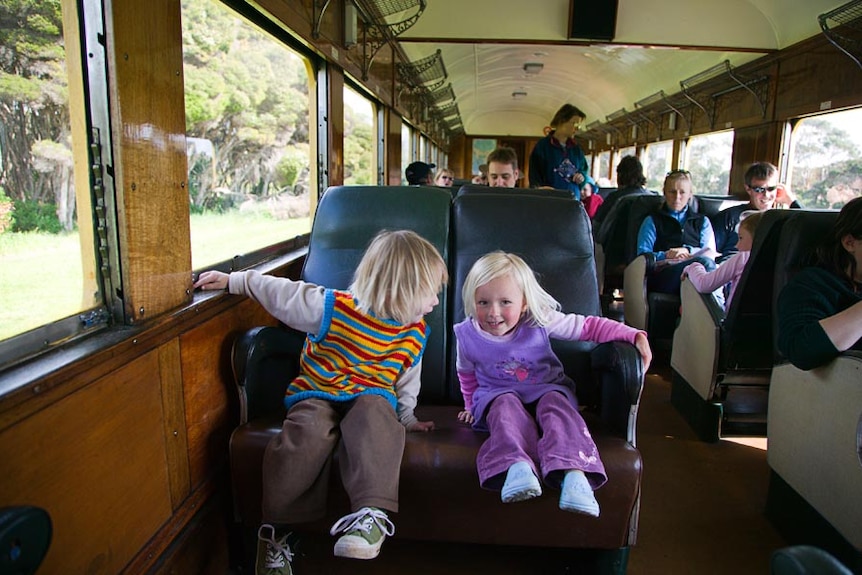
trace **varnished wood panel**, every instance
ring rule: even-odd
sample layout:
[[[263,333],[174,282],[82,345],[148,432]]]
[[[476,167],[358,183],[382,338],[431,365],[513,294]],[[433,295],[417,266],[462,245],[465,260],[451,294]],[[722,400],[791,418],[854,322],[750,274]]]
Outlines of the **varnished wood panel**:
[[[386,148],[387,152],[386,156],[387,184],[395,186],[401,185],[402,178],[401,169],[401,160],[402,156],[401,141],[401,132],[403,124],[400,115],[390,108],[388,114],[386,137]]]
[[[155,316],[190,300],[191,266],[183,80],[180,3],[172,0],[121,0],[113,3],[110,22],[108,53],[113,100],[112,119],[114,142],[120,144],[114,157],[121,236],[120,243],[126,321],[133,322]]]
[[[51,516],[54,530],[52,544],[41,569],[40,574],[101,573],[118,573],[171,515],[171,500],[163,431],[162,403],[158,378],[158,353],[150,352],[10,428],[0,434],[0,459],[4,471],[0,475],[0,504],[32,504],[45,508]]]
[[[779,123],[772,122],[753,127],[736,130],[734,138],[732,166],[730,177],[730,188],[732,193],[742,199],[748,200],[749,197],[744,188],[744,173],[753,162],[767,161],[777,164],[778,148],[778,140],[777,135]]]
[[[164,417],[164,433],[172,502],[172,506],[175,510],[189,494],[190,486],[187,434],[184,409],[183,386],[179,340],[174,338],[158,348],[162,402]]]
[[[195,488],[208,478],[221,465],[227,461],[229,435],[238,423],[238,401],[233,386],[230,356],[233,341],[241,331],[260,325],[275,325],[275,321],[262,307],[250,300],[245,300],[240,304],[183,334],[180,339],[186,429],[188,434],[188,453],[191,485]]]
[[[343,70],[331,65],[328,69],[329,94],[328,119],[329,149],[329,186],[343,185],[344,179],[344,112],[343,105],[344,75]]]

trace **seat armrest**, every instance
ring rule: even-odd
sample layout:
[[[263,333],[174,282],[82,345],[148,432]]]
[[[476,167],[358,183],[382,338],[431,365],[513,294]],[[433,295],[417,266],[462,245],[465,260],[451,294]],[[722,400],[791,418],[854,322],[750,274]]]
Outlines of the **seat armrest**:
[[[298,331],[282,327],[265,326],[253,328],[239,335],[234,343],[232,353],[232,369],[240,403],[240,424],[265,416],[280,414],[284,413],[283,400],[285,391],[290,381],[297,375],[299,368],[299,357],[305,337]]]
[[[645,375],[641,356],[634,345],[624,342],[608,342],[596,346],[591,352],[591,366],[599,381],[601,392],[600,413],[603,421],[611,432],[626,439],[631,445],[636,445],[636,429],[637,413]]]
[[[624,315],[626,324],[641,330],[647,331],[649,310],[647,300],[646,276],[656,263],[653,254],[641,254],[626,266],[624,273]]]
[[[857,548],[862,547],[862,461],[862,352],[850,351],[842,354],[826,365],[809,371],[803,371],[788,363],[774,366],[770,384],[768,412],[768,445],[767,458],[770,468],[774,471],[815,509],[844,537]]]
[[[681,285],[681,303],[682,313],[679,324],[674,332],[671,359],[671,366],[698,394],[703,400],[710,400],[716,381],[720,348],[720,331],[724,313],[712,294],[700,294],[689,280],[685,278]]]

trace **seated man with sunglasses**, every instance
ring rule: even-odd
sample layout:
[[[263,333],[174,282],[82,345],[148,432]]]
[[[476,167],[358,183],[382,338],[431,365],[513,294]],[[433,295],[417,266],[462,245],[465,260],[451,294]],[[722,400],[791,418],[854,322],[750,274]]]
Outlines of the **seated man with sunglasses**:
[[[778,182],[778,168],[769,162],[756,162],[749,167],[744,176],[745,188],[750,199],[749,203],[730,207],[716,214],[711,219],[716,241],[716,249],[722,256],[716,261],[721,262],[735,253],[738,239],[737,229],[742,213],[748,211],[757,211],[762,212],[781,204],[791,208],[802,208],[789,188]]]

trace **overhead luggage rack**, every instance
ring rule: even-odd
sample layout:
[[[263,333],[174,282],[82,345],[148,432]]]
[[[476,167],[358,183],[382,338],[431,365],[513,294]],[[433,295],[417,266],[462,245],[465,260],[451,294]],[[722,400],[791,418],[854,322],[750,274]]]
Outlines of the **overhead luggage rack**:
[[[382,46],[390,42],[409,28],[414,25],[426,8],[428,0],[349,0],[357,9],[361,20],[363,59],[363,79],[367,79],[372,61]]]
[[[858,66],[862,67],[860,60],[862,56],[862,0],[853,0],[841,6],[818,16],[820,26],[827,40],[851,58]]]
[[[768,85],[768,76],[763,76],[750,80],[740,77],[728,60],[724,61],[714,66],[680,82],[682,94],[696,106],[704,112],[710,124],[710,128],[714,129],[715,124],[717,99],[721,96],[741,88],[745,89],[753,95],[761,107],[762,116],[766,118],[766,112]],[[702,102],[698,99],[697,89],[723,77],[730,78],[733,82],[732,87],[709,94],[709,99]],[[752,86],[761,85],[757,91]]]
[[[448,76],[442,57],[442,52],[439,48],[435,53],[414,62],[402,63],[397,64],[398,73],[403,82],[414,89],[421,88],[432,92],[443,86]]]

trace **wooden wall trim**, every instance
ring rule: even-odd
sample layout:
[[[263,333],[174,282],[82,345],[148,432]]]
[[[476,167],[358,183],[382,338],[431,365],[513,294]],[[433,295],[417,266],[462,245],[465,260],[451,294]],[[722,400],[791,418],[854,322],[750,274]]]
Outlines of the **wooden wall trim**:
[[[180,3],[172,0],[115,2],[106,25],[113,139],[115,143],[114,163],[120,237],[119,244],[122,264],[123,302],[127,324],[167,312],[191,300],[191,255],[188,198],[182,44],[176,40],[182,36]]]

